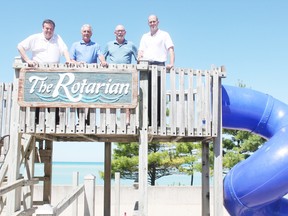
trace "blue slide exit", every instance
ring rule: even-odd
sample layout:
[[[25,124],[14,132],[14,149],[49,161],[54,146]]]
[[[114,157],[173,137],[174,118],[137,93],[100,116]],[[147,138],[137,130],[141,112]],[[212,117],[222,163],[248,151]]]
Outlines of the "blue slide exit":
[[[224,178],[224,204],[228,212],[233,216],[259,216],[288,215],[288,200],[284,197],[288,191],[288,105],[266,94],[246,88],[242,88],[222,85],[222,101],[223,127],[229,129],[245,130],[260,135],[268,140],[263,146],[247,159],[234,166]]]

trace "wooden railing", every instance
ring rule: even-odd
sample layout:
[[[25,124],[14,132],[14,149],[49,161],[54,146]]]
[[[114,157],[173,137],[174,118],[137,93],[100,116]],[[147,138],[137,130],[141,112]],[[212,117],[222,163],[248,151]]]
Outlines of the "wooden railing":
[[[81,195],[84,194],[83,198],[84,208],[80,215],[95,215],[95,176],[91,175],[89,175],[84,177],[84,185],[78,186],[79,185],[74,185],[75,189],[73,190],[71,194],[70,194],[59,202],[59,203],[54,206],[50,205],[45,205],[41,206],[36,210],[35,215],[38,216],[58,216],[62,214],[68,207],[73,206],[74,208],[71,213],[70,216],[75,216],[79,215],[78,208],[78,200]],[[74,178],[78,178],[78,173],[73,173],[73,178]],[[78,179],[76,179],[75,183],[76,182],[78,182]]]
[[[220,90],[219,82],[221,78],[225,77],[226,73],[223,67],[216,68],[213,67],[209,70],[199,70],[178,68],[167,71],[165,67],[150,66],[143,64],[136,65],[109,65],[108,69],[112,71],[125,69],[136,68],[142,74],[152,73],[151,88],[151,93],[152,97],[151,106],[151,117],[147,132],[157,140],[185,140],[217,136],[219,94]],[[141,88],[148,88],[148,86],[140,86],[139,91],[138,106],[134,109],[130,109],[129,124],[127,124],[127,116],[125,108],[89,108],[90,112],[90,125],[85,124],[85,108],[76,109],[68,106],[64,108],[59,108],[59,122],[56,122],[55,116],[56,108],[46,107],[40,109],[39,118],[39,122],[35,122],[36,116],[35,107],[20,107],[19,132],[33,134],[38,138],[51,139],[58,141],[105,141],[109,138],[110,141],[137,141],[139,127],[141,127],[141,120],[142,110],[139,110],[140,103],[146,99],[141,98]],[[53,70],[59,70],[59,72],[72,71],[80,71],[84,68],[97,72],[102,70],[100,65],[87,64],[81,67],[71,67],[59,64],[43,64],[37,66],[36,70],[46,71]],[[17,74],[21,68],[27,68],[26,64],[15,62],[14,67]],[[161,87],[158,87],[157,78],[159,74],[161,78]],[[147,78],[147,76],[140,76],[140,81]],[[157,109],[161,110],[160,116],[157,116]],[[158,100],[157,89],[161,91]],[[156,101],[161,101],[159,109]]]

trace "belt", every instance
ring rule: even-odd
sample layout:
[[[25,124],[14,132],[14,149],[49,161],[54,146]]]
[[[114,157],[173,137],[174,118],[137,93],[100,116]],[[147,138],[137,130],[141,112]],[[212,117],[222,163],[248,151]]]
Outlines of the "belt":
[[[153,61],[148,61],[148,64],[151,65],[165,66],[165,62]]]

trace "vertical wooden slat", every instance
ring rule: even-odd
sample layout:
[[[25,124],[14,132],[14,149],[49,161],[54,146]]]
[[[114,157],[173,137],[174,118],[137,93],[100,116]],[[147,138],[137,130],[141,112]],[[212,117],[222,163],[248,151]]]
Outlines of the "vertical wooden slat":
[[[136,121],[137,120],[136,115],[136,109],[130,109],[130,122],[128,127],[127,125],[127,134],[135,134],[136,132],[136,124],[138,125]]]
[[[2,135],[2,136],[9,135],[10,135],[11,116],[12,104],[13,103],[12,99],[13,91],[12,93],[13,88],[12,84],[6,84],[2,87],[4,87],[3,98],[3,105],[4,109],[2,115],[1,113],[1,118],[5,120],[3,121],[2,119],[1,124],[3,126],[5,126],[1,129]],[[1,154],[7,154],[7,153],[9,149],[9,139],[7,138],[5,139],[4,140],[4,144],[2,149]]]
[[[8,127],[5,129],[7,133],[8,134],[10,123],[11,125],[11,112],[13,112],[12,107],[13,100],[12,102],[13,97],[17,97],[16,96],[13,91],[13,84],[11,83],[7,85],[5,86],[7,86],[6,95],[6,110],[4,118],[5,118],[5,125]],[[16,90],[18,87],[19,86],[15,86]]]
[[[56,132],[55,131],[56,120],[55,122],[56,109],[54,108],[49,108],[48,110],[47,108],[46,115],[46,131],[52,133]],[[39,122],[42,121],[42,118],[39,118]],[[42,112],[40,108],[40,116]]]
[[[107,116],[106,114],[107,120],[107,133],[111,134],[115,134],[116,132],[116,109],[114,108],[109,108],[111,109],[107,109]]]
[[[210,119],[211,113],[210,108],[211,110],[211,92],[212,94],[211,88],[211,84],[210,79],[211,81],[210,71],[206,70],[204,76],[205,74],[205,80],[203,84],[205,93],[204,100],[204,110],[202,117],[203,128],[205,132],[205,136],[210,136],[211,134],[211,123]]]
[[[195,107],[194,98],[194,82],[193,84],[194,78],[194,72],[191,68],[187,73],[188,73],[188,94],[187,99],[188,103],[187,107],[188,107],[187,113],[187,117],[188,121],[187,122],[187,126],[188,136],[193,136],[194,134],[194,127],[195,123],[193,122],[195,121],[194,116],[195,110],[194,105]]]
[[[197,89],[196,106],[196,115],[197,123],[196,121],[197,127],[197,136],[202,136],[202,118],[201,120],[203,109],[202,105],[203,97],[202,99],[203,94],[202,87],[202,72],[201,70],[197,70]]]
[[[165,67],[161,67],[160,75],[161,81],[161,88],[160,92],[161,96],[160,101],[160,132],[161,136],[166,135],[166,90],[167,92],[166,85],[166,69]]]
[[[177,133],[181,136],[184,136],[185,134],[185,122],[184,118],[186,117],[185,112],[184,95],[184,88],[185,84],[184,79],[184,69],[181,69],[179,72],[179,110],[177,112],[179,115],[180,124],[179,125],[179,133]]]
[[[105,134],[106,132],[106,109],[102,108],[100,108],[100,125],[98,129],[97,127],[97,133],[100,134]]]
[[[119,127],[117,127],[117,133],[121,134],[125,134],[127,130],[127,126],[126,128],[128,121],[127,123],[127,118],[129,118],[128,115],[128,113],[126,113],[126,109],[124,108],[122,108],[118,111],[120,111],[119,116],[120,114],[119,118],[119,122],[118,120],[119,124],[118,122]],[[130,122],[131,124],[131,120],[130,118]],[[131,112],[131,110],[128,111]],[[131,113],[130,116],[131,118]]]
[[[36,126],[37,128],[37,132],[43,133],[45,130],[46,119],[47,117],[45,118],[47,110],[47,108],[40,108],[39,111],[39,124],[37,126],[35,124],[34,129],[35,127]],[[35,118],[33,122],[35,123]]]
[[[4,83],[0,83],[0,135],[1,137],[5,135],[2,130],[4,130],[2,129],[6,127],[3,127],[4,124],[3,119],[4,121],[3,115],[4,117],[4,108],[6,107],[5,103],[6,103],[4,96],[4,87],[5,87]]]
[[[23,133],[26,132],[26,112],[27,108],[25,107],[20,107],[20,112],[19,116],[20,114],[19,123],[19,131]]]
[[[213,95],[212,110],[213,114],[212,127],[212,136],[216,137],[218,134],[218,117],[220,114],[219,107],[219,103],[221,103],[221,99],[219,102],[220,97],[219,99],[219,95],[222,91],[221,90],[221,84],[219,83],[221,80],[218,76],[219,74],[217,69],[213,68],[212,73],[213,71],[213,88],[212,86],[213,91]]]
[[[171,135],[175,136],[176,134],[176,129],[177,123],[176,125],[177,119],[177,112],[176,95],[176,73],[174,68],[173,67],[170,71],[170,80],[171,96],[171,100],[170,105],[171,103],[170,110],[170,120],[169,122],[171,130]]]
[[[76,115],[77,111],[76,108],[67,108],[69,109],[67,121],[67,133],[75,133],[75,130],[77,122],[76,116],[77,114]]]
[[[25,117],[26,119],[25,121],[27,125],[26,128],[26,132],[31,133],[33,133],[35,131],[36,123],[35,124],[36,120],[36,108],[34,107],[26,107],[26,113]],[[39,118],[38,116],[37,118]]]
[[[85,131],[85,125],[86,117],[86,113],[88,113],[88,108],[86,111],[86,108],[77,108],[78,124],[76,126],[76,132],[79,133],[84,133]]]
[[[56,133],[66,133],[66,108],[59,108],[59,125],[56,125]]]
[[[90,126],[86,126],[86,133],[93,133],[91,134],[95,133],[96,129],[96,108],[92,108],[88,109],[90,110]]]
[[[151,130],[153,134],[157,134],[157,113],[158,115],[157,111],[158,107],[157,102],[159,100],[158,97],[158,83],[157,81],[158,77],[158,73],[157,66],[153,65],[152,64],[151,77],[151,107],[150,111],[152,112],[150,116],[151,116],[152,119],[149,119],[149,120],[151,124]]]

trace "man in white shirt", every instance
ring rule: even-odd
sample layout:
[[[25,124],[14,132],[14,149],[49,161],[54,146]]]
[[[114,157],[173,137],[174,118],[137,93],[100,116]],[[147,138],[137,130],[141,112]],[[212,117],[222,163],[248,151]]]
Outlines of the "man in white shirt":
[[[174,65],[175,57],[174,49],[174,45],[170,36],[169,33],[159,29],[158,27],[159,21],[157,16],[155,15],[150,15],[148,18],[148,24],[150,28],[150,32],[143,34],[142,39],[141,37],[140,44],[138,54],[138,60],[145,60],[149,62],[149,64],[155,63],[157,65],[163,66],[167,60],[168,53],[169,53],[170,61],[165,68],[170,69],[175,66]]]
[[[17,47],[20,54],[24,62],[28,63],[28,66],[34,66],[38,63],[60,63],[60,58],[63,54],[66,60],[66,63],[71,63],[67,46],[59,35],[54,34],[55,26],[55,22],[49,19],[45,19],[42,24],[42,33],[34,34],[28,37],[19,43]],[[28,55],[27,52],[31,52],[31,59]]]
[[[159,21],[157,15],[150,15],[148,18],[148,24],[150,28],[150,32],[143,34],[141,39],[138,51],[138,61],[148,61],[148,64],[151,65],[165,66],[167,59],[169,54],[169,62],[165,67],[169,70],[174,67],[175,56],[174,49],[174,45],[170,36],[167,32],[159,29],[158,27]],[[159,75],[157,79],[158,84],[157,93],[157,123],[160,127],[161,103],[160,104],[161,97],[160,91],[161,89],[161,80]],[[151,93],[151,73],[148,73],[148,115],[149,125],[151,125]]]
[[[66,60],[66,63],[71,63],[67,46],[59,35],[54,34],[55,26],[55,22],[49,19],[47,19],[42,22],[42,33],[34,34],[28,37],[22,41],[18,44],[17,48],[24,62],[28,63],[28,67],[29,66],[33,67],[39,63],[60,63],[60,58],[63,54]],[[36,108],[36,123],[39,123],[39,108]],[[56,124],[60,123],[59,122],[59,110],[57,107],[56,112]],[[31,59],[28,55],[27,52],[31,52]],[[49,107],[48,110],[49,112]]]

